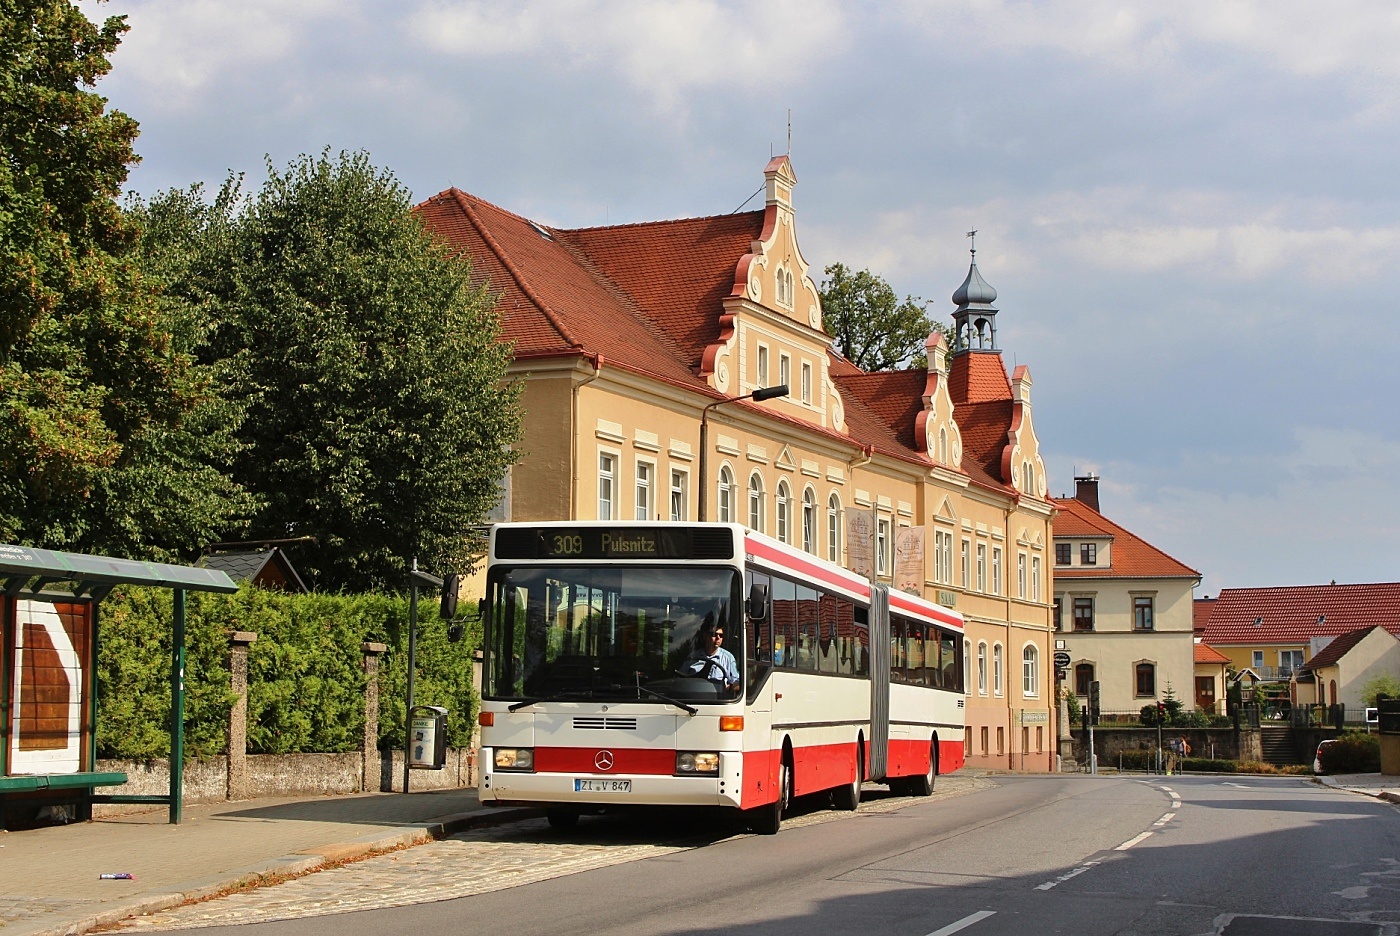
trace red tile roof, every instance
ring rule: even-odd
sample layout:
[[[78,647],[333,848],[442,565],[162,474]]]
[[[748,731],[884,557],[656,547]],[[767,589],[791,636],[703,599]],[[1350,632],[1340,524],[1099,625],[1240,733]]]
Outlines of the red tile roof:
[[[738,265],[762,234],[769,211],[573,230],[543,226],[455,188],[432,197],[416,208],[426,225],[472,259],[475,278],[499,294],[503,337],[514,344],[516,358],[603,354],[607,364],[714,395],[699,370],[706,348],[718,339],[723,300],[733,292]],[[849,443],[920,464],[930,463],[913,436],[928,373],[918,370],[868,374],[833,352],[829,372],[843,394]],[[964,444],[964,472],[975,482],[1014,496],[1014,487],[999,475],[1012,414],[1011,389],[1000,354],[979,352],[954,357],[948,382]],[[804,423],[811,431],[830,431]]]
[[[1302,644],[1317,636],[1338,636],[1359,628],[1380,625],[1400,637],[1400,582],[1389,583],[1222,589],[1201,634],[1207,642],[1217,646],[1252,644]]]
[[[1056,539],[1067,537],[1110,536],[1113,540],[1109,557],[1112,566],[1096,568],[1056,568],[1053,575],[1057,579],[1155,578],[1200,578],[1200,573],[1136,536],[1076,498],[1050,499],[1058,511],[1054,523],[1054,535]]]
[[[1230,659],[1203,642],[1195,642],[1194,647],[1194,663],[1203,664],[1228,664]]]
[[[1314,671],[1327,666],[1333,665],[1358,644],[1380,625],[1358,628],[1336,637],[1314,656],[1302,667],[1300,671]]]
[[[1199,637],[1210,617],[1211,612],[1217,599],[1202,597],[1193,600],[1193,630]]]

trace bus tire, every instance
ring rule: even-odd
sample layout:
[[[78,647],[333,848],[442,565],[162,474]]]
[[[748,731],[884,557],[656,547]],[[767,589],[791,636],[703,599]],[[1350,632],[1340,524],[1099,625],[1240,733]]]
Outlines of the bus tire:
[[[856,748],[855,778],[851,783],[835,789],[832,796],[834,807],[840,810],[853,811],[857,809],[860,802],[863,777],[864,772],[862,746],[858,740]]]
[[[788,751],[784,750],[780,763],[778,779],[778,795],[774,802],[754,809],[750,823],[756,834],[773,835],[779,831],[783,817],[791,801],[792,780],[791,757]]]
[[[931,745],[929,767],[924,775],[907,779],[906,791],[911,795],[922,797],[930,796],[934,792],[938,763],[937,745],[935,740]]]
[[[552,828],[559,830],[570,830],[577,826],[580,815],[579,810],[564,808],[551,808],[546,811],[547,821]]]

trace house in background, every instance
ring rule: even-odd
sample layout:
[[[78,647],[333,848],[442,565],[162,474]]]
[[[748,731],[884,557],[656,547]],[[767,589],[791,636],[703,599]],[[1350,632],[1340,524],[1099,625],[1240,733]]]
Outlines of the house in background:
[[[1050,641],[1050,502],[1032,414],[1030,372],[1022,365],[1009,375],[997,343],[996,293],[973,264],[953,297],[953,346],[931,335],[926,368],[865,373],[831,350],[812,265],[799,249],[792,193],[797,181],[788,156],[775,157],[765,168],[764,207],[715,216],[566,230],[535,222],[455,188],[434,196],[416,208],[427,227],[471,259],[475,278],[497,295],[504,339],[513,344],[512,376],[524,382],[522,459],[509,471],[502,520],[707,520],[739,523],[885,583],[957,609],[967,621],[964,646],[950,648],[965,689],[965,751],[969,765],[1038,771],[1054,769],[1057,744]],[[744,397],[782,383],[789,394],[759,402]]]
[[[1106,712],[1132,713],[1165,697],[1168,689],[1189,709],[1195,685],[1192,592],[1201,574],[1116,524],[1099,512],[1098,476],[1077,476],[1075,498],[1055,498],[1054,547],[1055,626],[1071,657],[1068,675],[1071,689],[1085,701],[1092,681],[1100,682],[1100,710]]]
[[[1226,694],[1230,659],[1201,640],[1193,638],[1194,674],[1194,704],[1196,709],[1213,714],[1226,714]]]
[[[1293,702],[1319,701],[1308,681],[1300,695],[1297,678],[1308,663],[1342,635],[1379,626],[1391,634],[1400,637],[1400,583],[1373,583],[1222,589],[1217,598],[1197,606],[1201,621],[1196,632],[1202,641],[1229,658],[1232,671],[1252,670],[1263,682],[1288,682]],[[1339,680],[1338,701],[1347,700]],[[1323,683],[1326,690],[1330,699],[1330,683]]]
[[[1298,702],[1302,704],[1318,703],[1330,706],[1341,703],[1354,721],[1359,721],[1365,704],[1362,698],[1363,687],[1374,677],[1388,675],[1400,679],[1400,639],[1380,624],[1357,629],[1335,637],[1303,665],[1296,677]]]
[[[247,582],[264,589],[295,593],[305,593],[309,590],[284,551],[275,545],[263,548],[218,550],[202,556],[197,563],[197,567],[215,569],[225,572],[234,582],[240,584]]]

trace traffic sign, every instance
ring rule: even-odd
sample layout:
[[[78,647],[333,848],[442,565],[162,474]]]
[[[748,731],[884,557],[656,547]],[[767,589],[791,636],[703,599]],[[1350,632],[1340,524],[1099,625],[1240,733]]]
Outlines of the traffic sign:
[[[1055,666],[1062,668],[1068,667],[1071,661],[1071,655],[1066,651],[1055,651],[1053,658]]]

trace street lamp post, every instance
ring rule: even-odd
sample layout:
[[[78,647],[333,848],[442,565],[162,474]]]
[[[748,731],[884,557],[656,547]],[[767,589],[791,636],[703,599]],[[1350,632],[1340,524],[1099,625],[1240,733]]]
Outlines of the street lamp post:
[[[707,500],[708,482],[707,475],[708,453],[708,415],[711,410],[719,406],[747,399],[759,401],[788,396],[789,389],[786,383],[774,386],[761,388],[744,395],[720,400],[706,406],[702,410],[699,441],[700,445],[699,466],[698,519],[702,522],[707,521]]]

